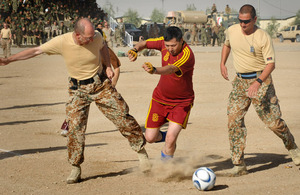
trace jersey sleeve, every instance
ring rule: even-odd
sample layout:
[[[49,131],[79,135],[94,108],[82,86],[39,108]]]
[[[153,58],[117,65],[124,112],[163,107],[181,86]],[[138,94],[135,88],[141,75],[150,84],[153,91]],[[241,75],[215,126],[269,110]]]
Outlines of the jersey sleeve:
[[[146,47],[149,49],[154,49],[159,50],[161,51],[163,47],[164,42],[164,38],[162,37],[158,37],[160,38],[151,38],[146,40]]]

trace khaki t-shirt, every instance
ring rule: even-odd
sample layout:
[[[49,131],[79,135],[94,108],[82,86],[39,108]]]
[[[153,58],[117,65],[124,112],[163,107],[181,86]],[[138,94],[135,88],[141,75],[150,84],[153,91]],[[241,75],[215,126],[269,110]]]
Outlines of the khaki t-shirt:
[[[231,49],[233,56],[233,63],[235,68],[238,73],[246,73],[264,70],[265,66],[270,63],[275,63],[275,54],[273,44],[271,39],[267,32],[259,28],[255,32],[248,36],[243,34],[240,24],[235,24],[227,29],[226,34],[226,39],[224,44],[231,47]],[[251,52],[251,46],[255,47],[254,48],[254,52]]]
[[[10,28],[5,29],[4,27],[1,31],[1,38],[10,38],[11,34],[11,32]]]
[[[73,31],[56,37],[47,42],[41,46],[42,51],[49,55],[58,54],[63,56],[65,63],[67,67],[68,73],[70,77],[80,80],[84,80],[93,77],[97,72],[101,72],[103,69],[101,62],[101,58],[100,51],[104,45],[104,42],[101,34],[97,31],[95,31],[95,36],[92,42],[86,45],[81,46],[76,44],[72,36]]]

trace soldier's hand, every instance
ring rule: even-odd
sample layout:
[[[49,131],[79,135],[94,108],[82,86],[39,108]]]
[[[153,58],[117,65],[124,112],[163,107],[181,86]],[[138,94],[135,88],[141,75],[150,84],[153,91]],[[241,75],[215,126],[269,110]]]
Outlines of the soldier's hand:
[[[229,81],[228,75],[227,68],[225,65],[221,65],[220,67],[221,71],[221,76],[222,74],[223,78]]]
[[[134,48],[128,51],[128,57],[130,61],[135,61],[137,58],[137,54],[138,50],[135,48]]]
[[[9,62],[7,58],[0,58],[0,66],[4,66],[8,64]]]
[[[154,74],[156,72],[156,68],[149,62],[145,62],[142,66],[144,69],[146,71],[151,74]]]
[[[114,73],[111,67],[107,67],[106,69],[106,73],[107,77],[111,80],[114,76]]]

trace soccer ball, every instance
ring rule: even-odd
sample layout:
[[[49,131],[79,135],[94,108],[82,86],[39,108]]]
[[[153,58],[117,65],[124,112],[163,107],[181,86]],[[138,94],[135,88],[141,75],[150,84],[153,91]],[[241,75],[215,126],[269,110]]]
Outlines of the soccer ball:
[[[214,187],[216,179],[216,175],[215,174],[210,168],[204,167],[199,167],[194,173],[192,179],[194,186],[199,190],[204,191],[212,189]]]

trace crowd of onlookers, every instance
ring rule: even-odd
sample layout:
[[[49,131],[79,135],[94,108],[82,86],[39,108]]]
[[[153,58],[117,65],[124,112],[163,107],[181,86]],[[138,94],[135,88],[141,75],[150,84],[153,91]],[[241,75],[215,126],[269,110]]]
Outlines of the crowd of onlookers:
[[[103,21],[107,16],[105,12],[97,5],[96,0],[19,0],[0,0],[0,31],[3,27],[3,23],[8,24],[12,34],[12,44],[18,46],[39,45],[58,35],[73,31],[75,21],[81,17],[87,17],[93,22],[95,26]]]

